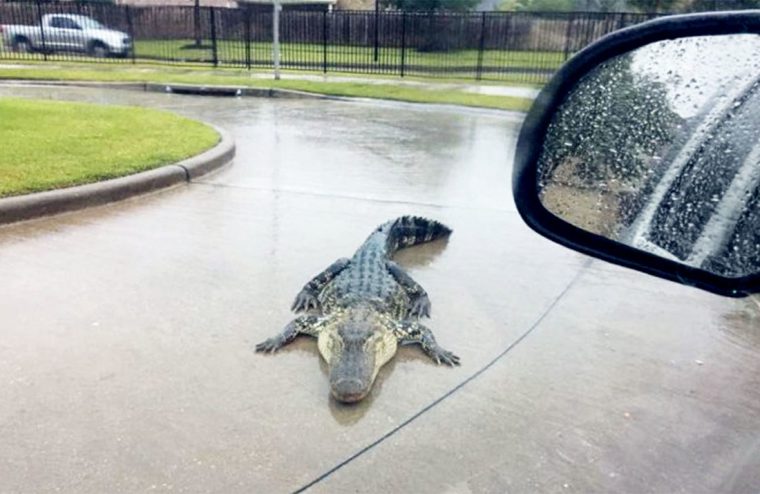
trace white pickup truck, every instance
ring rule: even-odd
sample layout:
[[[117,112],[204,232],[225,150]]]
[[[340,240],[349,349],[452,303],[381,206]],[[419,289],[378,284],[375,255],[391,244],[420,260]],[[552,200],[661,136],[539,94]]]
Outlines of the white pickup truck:
[[[65,14],[49,14],[42,17],[42,26],[12,25],[0,25],[0,31],[3,35],[4,46],[18,52],[41,51],[45,52],[70,51],[85,52],[95,57],[120,56],[128,56],[132,49],[132,41],[128,34],[108,28],[88,16]]]

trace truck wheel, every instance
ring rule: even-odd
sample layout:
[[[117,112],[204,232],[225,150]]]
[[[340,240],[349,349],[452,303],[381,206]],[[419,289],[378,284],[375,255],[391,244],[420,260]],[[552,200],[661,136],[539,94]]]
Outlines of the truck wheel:
[[[93,42],[90,46],[89,51],[90,55],[96,58],[106,58],[109,54],[109,50],[107,46],[101,42]]]
[[[20,37],[13,40],[12,46],[14,51],[20,53],[30,53],[32,50],[32,46],[30,42],[27,38]]]

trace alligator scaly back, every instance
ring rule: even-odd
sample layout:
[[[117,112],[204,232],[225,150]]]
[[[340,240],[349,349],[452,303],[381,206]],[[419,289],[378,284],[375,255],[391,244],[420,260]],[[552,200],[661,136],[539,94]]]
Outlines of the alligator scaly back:
[[[398,250],[442,238],[451,234],[452,230],[439,222],[416,216],[403,216],[382,224],[374,230],[356,252],[350,261],[354,268],[355,283],[360,281],[364,272],[373,272],[381,266],[384,270],[386,260],[390,260]]]
[[[391,260],[397,250],[448,236],[453,230],[438,222],[415,216],[403,216],[385,223],[376,228],[352,257],[339,259],[305,284],[293,303],[292,309],[297,312],[307,311],[311,313],[296,318],[279,334],[257,345],[256,351],[273,352],[290,342],[299,334],[315,336],[318,340],[318,349],[328,365],[331,392],[336,399],[345,402],[356,402],[368,394],[380,368],[393,357],[399,344],[419,344],[427,355],[437,363],[459,365],[459,358],[438,345],[430,329],[419,322],[419,317],[430,317],[430,300],[425,290],[400,266]]]
[[[403,216],[394,220],[388,221],[377,228],[376,232],[387,235],[386,243],[387,255],[390,259],[396,251],[408,247],[436,240],[447,236],[451,234],[452,230],[448,227],[436,221],[425,218],[414,216]]]

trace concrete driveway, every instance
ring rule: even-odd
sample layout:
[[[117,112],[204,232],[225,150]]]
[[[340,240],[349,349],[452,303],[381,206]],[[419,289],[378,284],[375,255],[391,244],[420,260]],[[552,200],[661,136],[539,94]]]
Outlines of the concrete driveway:
[[[306,487],[313,492],[664,492],[757,492],[760,481],[760,309],[755,301],[726,299],[587,259],[541,238],[523,226],[509,195],[511,156],[521,116],[418,106],[301,100],[217,99],[117,91],[12,87],[0,89],[0,94],[162,107],[224,127],[234,135],[239,149],[233,166],[210,177],[173,190],[83,212],[0,228],[0,492],[290,492]],[[403,251],[397,259],[429,292],[433,306],[431,325],[440,343],[462,357],[461,368],[437,367],[416,348],[406,347],[381,372],[370,397],[353,407],[331,401],[325,371],[313,340],[302,338],[273,357],[253,353],[253,345],[280,330],[292,317],[287,308],[303,283],[337,258],[351,254],[376,225],[401,214],[427,215],[453,227],[451,240]]]

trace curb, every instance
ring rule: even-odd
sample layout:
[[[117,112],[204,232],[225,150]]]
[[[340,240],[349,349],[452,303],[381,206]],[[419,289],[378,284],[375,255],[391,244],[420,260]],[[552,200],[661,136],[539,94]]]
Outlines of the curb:
[[[286,89],[270,88],[254,88],[242,86],[200,85],[168,83],[163,84],[159,83],[145,83],[141,89],[150,92],[164,92],[178,94],[182,94],[206,96],[243,96],[277,98],[314,99],[331,99],[329,95]]]
[[[310,99],[335,99],[340,97],[327,94],[311,93],[304,91],[298,91],[294,89],[260,88],[241,86],[223,86],[168,83],[150,82],[108,82],[86,81],[65,81],[25,79],[0,79],[0,85],[10,86],[14,85],[48,87],[85,87],[101,89],[124,89],[132,91],[143,91],[157,93],[192,94],[198,96],[252,96],[262,98],[287,98]]]
[[[44,79],[4,79],[0,81],[0,85],[15,86],[13,85],[29,86],[52,87],[78,87],[101,88],[136,90],[145,91],[145,83],[137,82],[111,82],[89,81],[44,80]]]
[[[84,185],[0,199],[0,225],[73,211],[123,200],[135,196],[185,183],[218,169],[231,161],[235,154],[235,145],[231,136],[225,130],[212,126],[220,135],[220,140],[216,146],[198,155],[173,164],[127,176]]]
[[[277,98],[316,99],[332,99],[341,98],[335,96],[287,89],[269,88],[255,88],[242,86],[200,85],[169,83],[116,82],[77,81],[35,80],[15,79],[0,79],[0,85],[15,85],[49,87],[80,87],[133,90],[149,92],[154,92],[208,96],[243,96]]]

